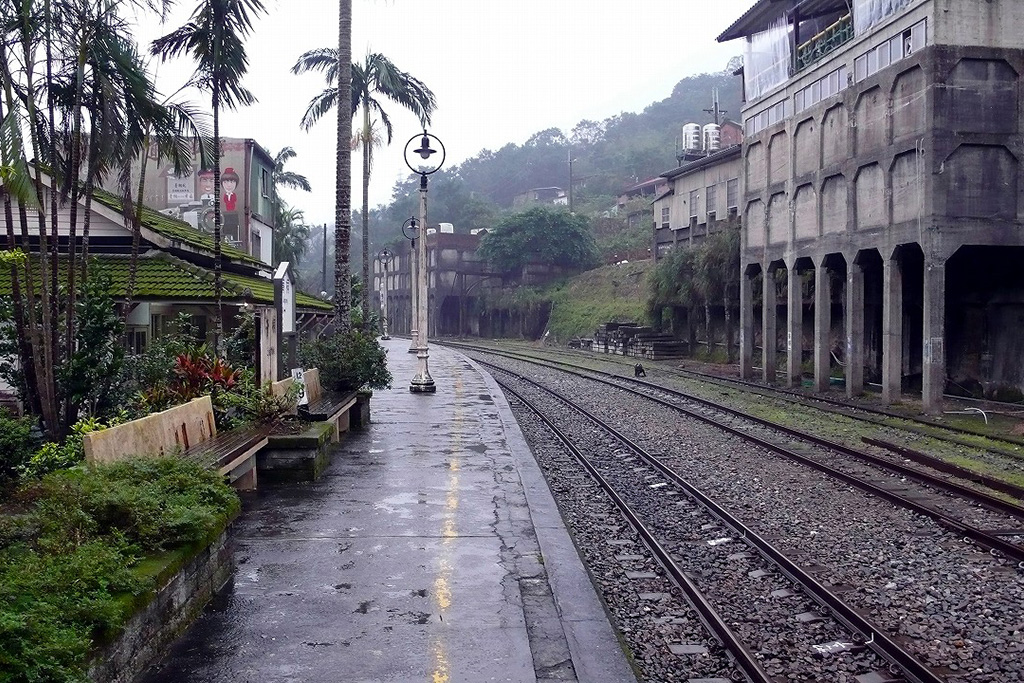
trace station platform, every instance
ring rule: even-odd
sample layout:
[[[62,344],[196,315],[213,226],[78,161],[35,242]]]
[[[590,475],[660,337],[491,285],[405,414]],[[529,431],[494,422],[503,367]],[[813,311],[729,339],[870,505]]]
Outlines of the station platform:
[[[636,680],[565,527],[541,473],[499,388],[476,364],[454,350],[431,346],[429,368],[438,388],[435,394],[411,394],[408,389],[417,362],[407,339],[385,340],[394,388],[374,392],[370,429],[351,434],[336,447],[328,471],[315,483],[277,485],[259,491],[236,523],[236,573],[232,590],[210,607],[146,677],[145,682],[228,683],[295,681],[411,683],[554,682],[618,683]]]

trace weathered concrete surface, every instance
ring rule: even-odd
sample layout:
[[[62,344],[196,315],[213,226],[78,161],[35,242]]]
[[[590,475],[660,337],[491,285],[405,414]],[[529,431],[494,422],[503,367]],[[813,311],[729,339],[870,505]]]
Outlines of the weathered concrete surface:
[[[181,405],[107,429],[86,434],[83,439],[86,458],[89,463],[108,463],[131,457],[168,455],[212,439],[217,433],[210,396],[204,396]]]
[[[492,398],[493,383],[460,355],[444,349],[431,349],[431,371],[439,389],[436,394],[409,394],[406,381],[415,374],[415,358],[406,354],[407,339],[388,342],[395,389],[374,393],[374,422],[335,449],[332,464],[319,482],[263,489],[238,522],[238,575],[222,609],[208,611],[193,630],[173,648],[168,659],[145,679],[148,683],[278,681],[480,682],[485,681],[635,681],[537,468],[500,393]]]

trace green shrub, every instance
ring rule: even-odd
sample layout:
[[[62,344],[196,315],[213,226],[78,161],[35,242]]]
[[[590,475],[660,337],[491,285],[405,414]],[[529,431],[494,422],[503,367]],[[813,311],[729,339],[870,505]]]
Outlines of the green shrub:
[[[219,476],[187,461],[175,458],[160,458],[60,471],[22,485],[16,492],[6,514],[0,512],[0,681],[15,683],[35,681],[85,682],[88,658],[95,645],[116,634],[134,610],[135,598],[153,589],[151,577],[139,568],[142,557],[203,543],[219,533],[240,508],[238,498]]]
[[[121,418],[113,418],[105,424],[96,418],[82,418],[71,427],[71,432],[62,443],[47,442],[28,458],[21,468],[22,476],[39,477],[55,471],[70,468],[82,463],[85,457],[83,436],[87,433],[100,430],[119,423]]]
[[[300,360],[305,368],[319,368],[321,384],[331,391],[352,391],[365,386],[371,389],[390,388],[392,377],[387,367],[386,352],[372,335],[354,330],[345,335],[335,335],[303,343],[300,348]]]
[[[37,439],[32,435],[33,420],[27,417],[19,418],[4,410],[0,410],[0,486],[17,478],[21,469],[29,459],[38,446]]]

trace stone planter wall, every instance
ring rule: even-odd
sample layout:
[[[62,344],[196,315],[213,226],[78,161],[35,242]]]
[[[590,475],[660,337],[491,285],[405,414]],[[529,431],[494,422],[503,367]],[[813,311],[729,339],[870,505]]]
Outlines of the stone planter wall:
[[[234,570],[233,545],[230,524],[214,541],[201,550],[174,573],[128,623],[120,635],[112,642],[98,650],[89,669],[90,679],[96,683],[130,683],[163,655],[166,647],[187,629],[214,595],[231,579]]]
[[[300,433],[289,435],[271,435],[266,446],[257,455],[257,467],[258,477],[261,482],[288,481],[315,481],[329,464],[329,451],[335,424],[328,422],[315,422]]]
[[[352,429],[360,430],[368,428],[371,420],[370,411],[370,400],[372,396],[372,391],[359,391],[357,394],[357,402],[350,411],[349,415],[350,423]]]

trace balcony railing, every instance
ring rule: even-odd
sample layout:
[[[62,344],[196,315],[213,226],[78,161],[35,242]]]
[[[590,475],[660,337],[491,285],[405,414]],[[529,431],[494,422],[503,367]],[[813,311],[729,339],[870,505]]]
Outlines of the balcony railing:
[[[796,48],[795,63],[795,70],[799,71],[815,63],[845,43],[853,39],[855,33],[852,15],[848,14],[810,39]]]

